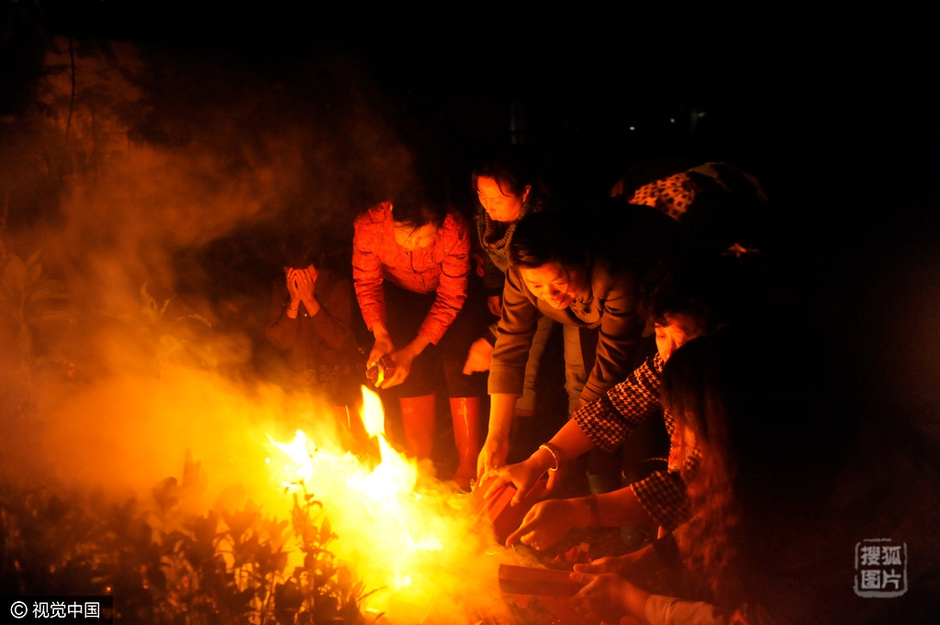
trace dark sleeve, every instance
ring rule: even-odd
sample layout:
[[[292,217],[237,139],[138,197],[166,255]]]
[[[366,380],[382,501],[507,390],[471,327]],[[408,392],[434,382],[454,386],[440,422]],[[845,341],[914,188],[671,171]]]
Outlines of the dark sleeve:
[[[273,285],[272,302],[266,334],[269,341],[279,350],[286,351],[293,346],[298,336],[298,319],[290,319],[286,313],[289,303],[288,295],[285,288],[276,283]]]
[[[626,377],[636,364],[637,349],[644,325],[637,312],[637,295],[632,273],[624,271],[612,276],[599,295],[603,298],[603,308],[595,364],[581,394],[582,400],[589,402],[601,397],[607,390]]]
[[[352,335],[351,325],[352,315],[352,301],[351,284],[346,280],[330,280],[327,284],[322,295],[315,290],[314,295],[320,305],[320,310],[311,317],[311,323],[318,334],[330,347],[337,349],[350,342]]]
[[[489,255],[484,251],[482,252],[483,264],[483,275],[481,281],[487,296],[500,295],[503,289],[506,277],[492,261]]]
[[[515,271],[510,270],[507,274],[503,295],[502,312],[497,329],[497,337],[492,359],[488,382],[488,390],[490,394],[507,394],[521,396],[523,391],[525,368],[539,316],[538,311],[528,291]]]

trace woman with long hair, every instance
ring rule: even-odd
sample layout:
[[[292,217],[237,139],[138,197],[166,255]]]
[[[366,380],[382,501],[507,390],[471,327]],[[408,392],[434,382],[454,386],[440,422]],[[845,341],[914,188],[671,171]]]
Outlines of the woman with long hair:
[[[674,533],[682,559],[703,590],[694,600],[648,591],[598,563],[577,567],[573,578],[586,584],[574,600],[582,610],[607,620],[629,614],[653,624],[770,623],[927,623],[936,617],[937,538],[927,527],[937,511],[937,474],[924,457],[912,463],[902,419],[893,423],[900,431],[886,432],[884,416],[873,410],[871,389],[860,389],[843,354],[844,345],[829,339],[836,330],[769,316],[689,342],[675,352],[664,368],[662,391],[664,404],[676,419],[670,464],[683,473],[692,509],[692,519]],[[858,545],[866,539],[887,537],[904,542],[921,555],[918,569],[905,570],[905,583],[921,575],[927,587],[915,598],[879,603],[860,595]]]

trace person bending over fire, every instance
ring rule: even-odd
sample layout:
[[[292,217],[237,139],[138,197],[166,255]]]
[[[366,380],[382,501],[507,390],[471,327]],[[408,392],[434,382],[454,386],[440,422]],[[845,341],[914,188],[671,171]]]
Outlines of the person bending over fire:
[[[839,328],[843,309],[834,305],[835,315],[814,307],[821,319],[803,320],[806,300],[786,311],[774,311],[689,342],[674,353],[663,371],[662,403],[675,418],[676,446],[673,460],[687,484],[692,517],[675,532],[676,553],[700,588],[691,592],[644,588],[634,562],[611,558],[576,567],[572,579],[585,585],[574,598],[575,605],[590,617],[613,623],[628,614],[653,625],[856,623],[935,623],[940,601],[936,592],[939,540],[934,525],[940,509],[940,477],[933,448],[922,444],[926,431],[917,424],[923,413],[893,400],[890,385],[858,384],[865,366],[880,367],[845,354],[868,354],[866,338]],[[859,545],[870,538],[904,544],[905,557],[897,546],[895,566],[886,566],[885,550],[875,547],[875,558],[859,557]],[[896,592],[891,599],[880,601],[864,594],[871,587]],[[865,585],[864,569],[873,569],[878,577]]]
[[[483,318],[475,301],[468,302],[468,276],[470,272],[470,245],[468,224],[461,216],[444,208],[444,203],[429,201],[412,189],[365,211],[356,219],[352,262],[355,291],[363,318],[375,341],[367,360],[367,368],[381,369],[383,377],[375,382],[380,389],[391,389],[400,402],[405,438],[411,454],[420,459],[430,459],[435,427],[435,397],[431,378],[435,368],[443,371],[449,397],[459,461],[453,480],[466,489],[474,475],[474,462],[479,446],[481,399],[484,387],[482,374],[464,375],[462,371],[465,356]]]
[[[579,409],[555,436],[523,462],[499,468],[489,491],[494,492],[504,484],[512,483],[517,487],[516,500],[520,500],[547,471],[550,492],[567,462],[596,447],[614,450],[648,421],[657,419],[670,438],[670,454],[679,447],[673,415],[663,409],[660,395],[663,367],[677,349],[692,339],[712,332],[716,327],[750,315],[766,298],[762,281],[757,278],[761,266],[760,259],[696,254],[690,257],[656,288],[651,298],[650,310],[655,330],[657,352],[603,396]],[[507,539],[510,543],[518,541],[541,550],[551,547],[574,526],[653,526],[670,532],[688,519],[689,509],[685,486],[678,470],[664,467],[625,488],[596,496],[542,501],[533,507],[519,528]]]
[[[489,370],[497,332],[497,321],[501,314],[503,291],[509,266],[509,246],[518,221],[526,215],[546,210],[548,206],[548,194],[541,182],[534,176],[519,152],[508,152],[495,157],[475,169],[472,175],[472,185],[478,200],[475,223],[480,246],[483,252],[482,281],[490,313],[496,318],[490,326],[486,336],[474,342],[464,367],[465,373]],[[551,318],[542,316],[539,321],[526,364],[523,391],[515,406],[515,416],[531,417],[535,409],[535,388],[541,358],[555,322]],[[566,383],[572,410],[577,406],[578,396],[574,389],[583,383],[585,375],[583,364],[568,367]],[[580,349],[576,327],[564,326],[566,332],[565,349]]]
[[[563,470],[567,462],[596,447],[608,450],[615,450],[648,419],[663,420],[674,447],[675,424],[671,414],[663,412],[660,395],[663,367],[675,350],[714,327],[714,309],[695,291],[673,285],[661,285],[654,294],[652,310],[655,326],[657,352],[603,396],[577,410],[557,434],[523,462],[499,468],[489,492],[497,491],[502,485],[511,483],[517,487],[516,500],[521,500],[545,473],[549,473],[549,490],[555,487],[559,470]],[[590,526],[657,525],[670,531],[688,519],[689,509],[685,486],[677,470],[661,469],[624,489],[604,494],[572,499],[552,499],[536,504],[526,516],[521,525],[506,541],[510,544],[518,541],[541,550],[551,547],[573,527]]]
[[[542,316],[576,328],[597,329],[598,335],[594,365],[578,394],[582,404],[595,400],[636,367],[639,354],[639,341],[645,325],[645,315],[638,313],[637,306],[640,295],[675,255],[677,224],[653,209],[612,201],[601,210],[577,216],[545,212],[528,215],[517,224],[510,246],[510,266],[503,294],[503,306],[489,377],[491,404],[489,430],[478,460],[478,474],[481,479],[506,462],[509,451],[509,436],[516,399],[522,393],[524,373],[531,344]]]

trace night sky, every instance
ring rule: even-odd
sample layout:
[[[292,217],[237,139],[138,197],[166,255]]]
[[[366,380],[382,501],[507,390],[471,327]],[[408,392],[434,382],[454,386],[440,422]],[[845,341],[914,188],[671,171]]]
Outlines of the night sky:
[[[599,194],[629,166],[646,159],[668,156],[730,161],[760,176],[776,197],[797,202],[818,202],[821,211],[835,210],[860,185],[889,185],[937,157],[939,119],[930,111],[929,70],[937,56],[935,47],[920,35],[918,15],[809,15],[784,6],[751,12],[710,10],[693,12],[622,7],[612,10],[495,8],[456,3],[420,9],[385,6],[377,8],[337,3],[308,6],[285,2],[258,3],[220,10],[209,3],[101,0],[39,3],[44,13],[38,18],[50,33],[136,42],[143,45],[187,50],[194,58],[227,59],[233,72],[250,70],[278,78],[294,93],[302,91],[305,69],[313,62],[343,58],[370,76],[373,96],[384,100],[390,124],[419,152],[447,161],[456,176],[469,167],[469,154],[510,140],[510,110],[524,124],[523,141],[541,155],[557,186],[574,195]],[[698,113],[695,131],[690,133],[690,119]]]
[[[921,311],[940,289],[937,267],[939,122],[930,92],[937,52],[932,38],[923,35],[924,15],[892,13],[809,14],[787,4],[750,10],[647,10],[627,5],[611,12],[584,8],[531,9],[448,4],[425,9],[272,2],[218,10],[197,2],[111,1],[4,3],[11,23],[5,48],[19,53],[26,32],[73,36],[76,41],[130,41],[139,45],[148,61],[186,67],[187,73],[153,75],[166,104],[186,95],[172,93],[178,76],[203,86],[199,99],[238,100],[239,89],[282,93],[285,106],[259,109],[250,121],[275,132],[309,114],[324,116],[341,128],[347,99],[331,95],[354,93],[382,116],[382,125],[418,160],[448,178],[456,203],[470,205],[469,173],[476,158],[491,148],[519,139],[536,155],[559,198],[575,201],[603,197],[628,167],[657,158],[731,162],[758,176],[774,201],[770,231],[819,290],[840,289],[873,307],[867,316],[889,325],[900,311]],[[363,192],[348,203],[356,210],[381,196],[350,174],[343,181]],[[151,123],[147,140],[172,142],[173,118],[168,113],[163,126]],[[923,315],[914,323],[920,336],[939,335]],[[28,62],[9,73],[5,90],[12,91]],[[920,361],[936,361],[926,343],[916,341]],[[340,155],[352,162],[364,158],[351,149]],[[924,390],[934,387],[932,374],[922,378]]]

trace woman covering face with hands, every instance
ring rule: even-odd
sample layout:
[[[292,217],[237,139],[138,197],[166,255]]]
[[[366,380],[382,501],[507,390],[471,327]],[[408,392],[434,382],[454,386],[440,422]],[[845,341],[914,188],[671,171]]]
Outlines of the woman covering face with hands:
[[[314,295],[318,273],[315,267],[311,264],[303,268],[286,267],[285,271],[287,278],[287,286],[290,297],[290,302],[286,313],[289,318],[297,318],[301,302],[305,307],[307,312],[314,316],[319,311],[320,306]]]
[[[317,245],[307,237],[297,236],[285,243],[283,274],[273,284],[272,304],[267,332],[268,340],[286,355],[287,362],[293,374],[293,386],[327,394],[339,413],[346,413],[345,407],[355,405],[358,400],[358,382],[363,368],[352,330],[352,289],[349,279],[343,279],[317,262]]]

